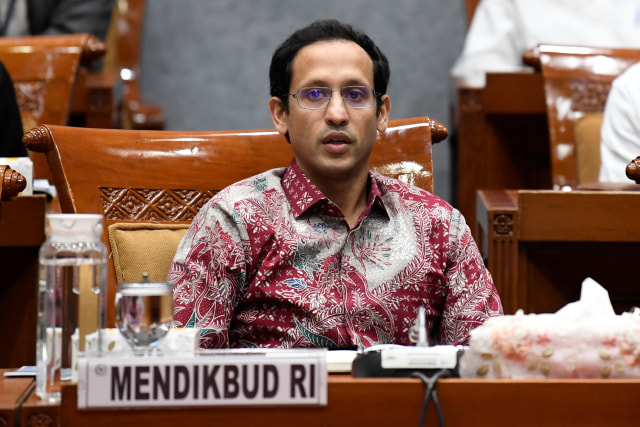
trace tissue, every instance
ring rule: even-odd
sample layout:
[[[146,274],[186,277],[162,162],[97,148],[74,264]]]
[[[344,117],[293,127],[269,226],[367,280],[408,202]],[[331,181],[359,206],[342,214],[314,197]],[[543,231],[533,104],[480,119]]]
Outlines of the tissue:
[[[607,290],[588,277],[582,284],[580,300],[569,304],[553,314],[525,314],[520,310],[516,314],[492,318],[471,332],[469,348],[460,361],[460,377],[484,378],[640,378],[640,314],[627,312],[617,316],[611,305]]]

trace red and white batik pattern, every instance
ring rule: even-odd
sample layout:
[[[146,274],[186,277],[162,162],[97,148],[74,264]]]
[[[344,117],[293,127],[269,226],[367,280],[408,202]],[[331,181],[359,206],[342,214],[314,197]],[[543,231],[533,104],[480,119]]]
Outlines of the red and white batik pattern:
[[[174,284],[174,318],[176,326],[202,328],[201,347],[306,347],[351,348],[382,343],[409,344],[409,330],[414,323],[420,306],[425,306],[429,331],[440,343],[467,344],[470,331],[488,318],[502,314],[501,303],[493,283],[461,214],[441,199],[422,189],[375,173],[370,174],[370,188],[367,207],[356,226],[350,229],[338,206],[326,198],[300,170],[294,160],[289,168],[274,169],[227,187],[208,202],[197,215],[179,247],[167,279]]]

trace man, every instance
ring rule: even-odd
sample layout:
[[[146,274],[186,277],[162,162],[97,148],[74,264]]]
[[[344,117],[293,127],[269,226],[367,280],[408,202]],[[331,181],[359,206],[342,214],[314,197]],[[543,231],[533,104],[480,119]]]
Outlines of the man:
[[[626,175],[626,166],[640,154],[640,63],[633,65],[615,79],[612,84],[605,106],[601,134],[601,143],[600,147],[601,159],[599,178],[600,182],[616,182],[630,184],[634,183]]]
[[[528,68],[523,63],[522,57],[524,52],[540,43],[582,46],[605,47],[640,47],[640,0],[481,0],[477,7],[467,34],[463,50],[453,67],[451,74],[458,84],[473,87],[483,87],[485,83],[485,72],[515,72]]]
[[[0,0],[0,35],[7,36],[42,35],[80,33],[90,33],[104,41],[110,22],[111,13],[115,5],[115,0]]]
[[[23,157],[28,155],[22,140],[23,133],[22,122],[15,93],[13,82],[3,63],[0,61],[0,157]]]
[[[271,95],[268,106],[276,129],[288,138],[295,155],[289,167],[272,170],[225,188],[201,209],[180,245],[168,276],[174,287],[174,319],[176,325],[202,327],[201,347],[305,347],[352,348],[383,343],[410,344],[409,333],[421,306],[426,308],[428,330],[435,342],[452,344],[467,343],[469,331],[503,310],[496,290],[461,214],[437,197],[419,188],[369,172],[369,159],[377,132],[385,132],[392,103],[386,92],[389,75],[388,60],[369,37],[335,20],[318,21],[292,34],[274,53],[270,69]]]

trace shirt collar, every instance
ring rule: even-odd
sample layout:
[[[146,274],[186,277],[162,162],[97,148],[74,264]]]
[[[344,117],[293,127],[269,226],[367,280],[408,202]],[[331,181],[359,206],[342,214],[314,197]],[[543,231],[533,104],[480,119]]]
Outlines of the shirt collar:
[[[337,216],[342,215],[338,207],[326,197],[308,177],[304,173],[293,158],[289,167],[286,171],[282,179],[282,186],[285,194],[291,206],[295,218],[299,217],[310,208],[317,204],[328,214]],[[379,185],[375,175],[370,172],[368,181],[370,185],[366,207],[363,214],[363,217],[368,215],[371,210],[377,207],[388,217],[389,217],[382,198],[383,193]]]

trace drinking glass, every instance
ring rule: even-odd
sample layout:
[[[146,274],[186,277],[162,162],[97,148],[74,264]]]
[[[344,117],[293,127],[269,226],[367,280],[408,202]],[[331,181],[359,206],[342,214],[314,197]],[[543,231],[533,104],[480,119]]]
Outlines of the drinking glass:
[[[173,318],[173,309],[172,286],[169,282],[149,282],[144,280],[140,282],[129,282],[118,285],[115,303],[116,326],[132,348],[135,355],[149,356],[165,337],[171,326]]]

